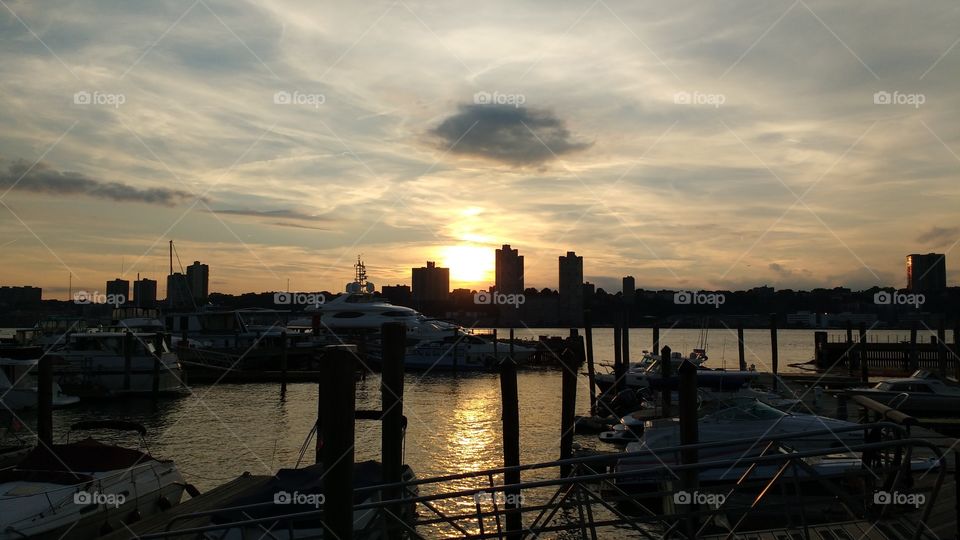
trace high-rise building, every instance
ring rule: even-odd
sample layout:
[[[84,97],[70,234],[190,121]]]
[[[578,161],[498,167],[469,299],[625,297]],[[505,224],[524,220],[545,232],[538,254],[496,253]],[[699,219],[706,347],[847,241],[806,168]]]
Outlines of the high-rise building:
[[[133,299],[136,306],[143,308],[152,308],[156,306],[157,294],[157,281],[145,278],[134,281],[133,287]]]
[[[407,285],[385,285],[381,287],[381,295],[391,303],[396,305],[407,306],[411,305],[412,301],[411,288]]]
[[[911,292],[918,292],[922,293],[940,291],[946,289],[946,275],[945,254],[927,253],[929,254],[911,254],[906,257],[907,287]]]
[[[205,304],[209,295],[209,266],[198,261],[194,261],[192,265],[188,266],[186,270],[186,278],[192,299],[198,304]]]
[[[28,286],[2,286],[0,289],[0,305],[7,308],[12,308],[33,307],[39,305],[42,299],[42,289],[38,287]]]
[[[524,292],[524,257],[519,255],[518,249],[511,249],[511,245],[505,244],[502,248],[496,250],[495,265],[495,290],[500,293],[507,294],[517,294]]]
[[[169,307],[181,309],[185,308],[194,307],[194,302],[191,293],[187,276],[182,273],[176,272],[167,276],[167,303]]]
[[[635,299],[636,286],[635,285],[635,278],[632,276],[625,276],[622,280],[622,298],[624,303],[633,304]]]
[[[583,258],[570,251],[564,256],[559,256],[559,319],[562,324],[577,327],[582,326],[583,306]]]
[[[120,279],[119,278],[106,282],[106,295],[116,300],[118,304],[127,302],[131,299],[130,294],[130,284],[128,280]],[[123,301],[119,301],[122,297]]]
[[[426,302],[441,302],[447,299],[449,292],[449,269],[445,268],[437,267],[435,262],[429,260],[426,267],[416,268],[412,268],[412,295],[415,302],[419,304]]]

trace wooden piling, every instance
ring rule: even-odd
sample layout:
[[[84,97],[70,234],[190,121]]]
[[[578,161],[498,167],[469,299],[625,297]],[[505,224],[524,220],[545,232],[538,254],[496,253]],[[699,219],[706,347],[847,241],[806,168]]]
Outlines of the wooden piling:
[[[856,356],[854,352],[853,330],[852,321],[848,319],[846,322],[846,342],[847,346],[845,355],[847,363],[848,373],[851,377],[854,375],[856,366],[855,365],[855,360]]]
[[[493,353],[494,365],[498,367],[500,363],[498,341],[498,332],[496,328],[492,329],[492,337]]]
[[[738,345],[738,349],[739,369],[746,372],[747,368],[745,357],[744,330],[742,321],[737,326]]]
[[[563,460],[572,458],[573,450],[573,442],[575,427],[575,417],[577,374],[576,356],[573,350],[568,348],[560,355],[562,367],[561,418],[560,459]],[[571,473],[571,465],[562,465],[560,473],[563,478]]]
[[[499,364],[502,408],[503,448],[504,467],[520,466],[520,438],[519,415],[516,363],[511,356]],[[520,489],[506,489],[504,493],[506,501],[506,528],[507,538],[512,540],[522,538],[522,515],[519,510],[520,494]],[[521,474],[518,469],[504,472],[504,485],[519,485],[521,481]]]
[[[281,392],[285,394],[287,387],[288,361],[288,353],[287,332],[282,330],[281,335],[281,357],[280,362],[281,366]]]
[[[122,349],[124,360],[124,371],[123,386],[124,390],[129,391],[131,387],[132,356],[134,346],[133,339],[133,333],[129,330],[125,330],[122,342]]]
[[[383,344],[381,374],[381,400],[383,413],[381,435],[381,444],[383,471],[383,482],[388,484],[402,482],[404,428],[403,423],[404,364],[406,342],[406,327],[404,323],[395,322],[383,324],[381,330]],[[402,490],[392,487],[384,493],[383,500],[396,500],[401,498]],[[392,506],[388,512],[394,516],[400,516],[403,510],[399,507]],[[388,523],[388,530],[399,530],[399,523]]]
[[[661,374],[665,388],[661,392],[661,412],[662,416],[671,417],[671,394],[666,384],[667,380],[671,375],[671,356],[672,352],[670,346],[664,346],[660,353],[660,360]]]
[[[613,388],[614,397],[615,396],[620,393],[624,386],[623,378],[626,371],[622,365],[622,332],[619,324],[615,324],[613,329],[614,351],[614,378],[615,380]]]
[[[38,361],[37,388],[37,430],[38,444],[43,444],[49,448],[53,443],[53,359],[48,355],[42,355]]]
[[[917,370],[919,366],[918,337],[918,325],[917,321],[914,321],[911,327],[910,338],[910,369],[911,373]]]
[[[860,378],[862,383],[867,383],[869,379],[869,367],[867,359],[867,337],[865,323],[860,323],[859,328],[859,346],[857,355],[860,368]]]
[[[622,314],[622,324],[623,328],[622,335],[622,346],[623,350],[622,355],[622,363],[628,371],[630,367],[630,331],[629,312],[625,310]]]
[[[655,320],[652,327],[652,348],[651,352],[655,355],[660,349],[660,332],[659,323]]]
[[[778,389],[779,384],[778,377],[778,339],[777,316],[774,312],[770,317],[771,353],[772,381],[772,388],[775,393]]]
[[[590,415],[596,415],[596,404],[597,398],[596,393],[594,357],[593,348],[592,319],[590,310],[585,310],[584,315],[584,326],[586,354],[586,359],[588,376],[590,403]]]
[[[513,326],[509,330],[509,347],[508,352],[511,360],[515,360],[514,351],[514,342],[515,332]]]
[[[354,359],[355,347],[350,345],[325,346],[324,369],[326,376],[321,378],[318,405],[320,427],[317,434],[323,438],[318,454],[319,460],[324,464],[324,523],[335,539],[350,540],[353,536],[353,487],[355,415],[355,390]]]
[[[958,380],[960,380],[960,323],[959,321],[953,330],[953,353],[952,357],[954,368],[954,377]]]
[[[698,413],[697,368],[693,363],[685,360],[678,369],[679,381],[679,408],[680,442],[682,446],[694,445],[698,444]],[[696,492],[698,485],[698,472],[694,470],[686,470],[681,473],[681,485],[683,490],[690,494],[691,503],[687,505],[686,527],[690,538],[696,537],[697,525],[696,517],[691,513],[696,511],[696,504],[693,500],[692,494]],[[694,464],[698,463],[698,451],[694,448],[682,448],[680,457],[683,465]]]
[[[947,375],[948,351],[946,345],[945,318],[941,318],[939,322],[937,333],[937,341],[938,359],[940,376],[946,379]]]

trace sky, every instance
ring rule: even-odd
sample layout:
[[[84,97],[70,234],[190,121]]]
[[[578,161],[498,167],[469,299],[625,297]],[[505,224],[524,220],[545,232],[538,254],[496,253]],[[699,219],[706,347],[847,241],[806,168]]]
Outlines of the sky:
[[[634,275],[640,288],[710,289],[905,286],[904,256],[934,251],[947,254],[948,283],[957,284],[960,186],[960,3],[943,0],[918,3],[797,0],[722,3],[625,1],[351,2],[178,0],[152,1],[0,1],[0,241],[4,254],[0,284],[43,286],[45,298],[67,298],[69,289],[102,290],[108,278],[145,276],[165,282],[169,240],[176,242],[176,270],[198,260],[210,265],[212,291],[343,290],[359,254],[375,284],[410,283],[410,269],[432,259],[452,268],[453,287],[484,287],[492,281],[493,249],[508,243],[525,255],[527,287],[557,287],[557,257],[571,250],[584,257],[584,278],[615,292],[623,275]]]

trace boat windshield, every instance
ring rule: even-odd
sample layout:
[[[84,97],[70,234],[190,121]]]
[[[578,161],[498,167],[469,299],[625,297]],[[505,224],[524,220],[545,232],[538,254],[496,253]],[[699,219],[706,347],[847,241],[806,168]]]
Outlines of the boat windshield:
[[[786,413],[765,404],[757,400],[745,401],[705,416],[702,418],[706,421],[726,422],[739,421],[774,420],[786,416]]]

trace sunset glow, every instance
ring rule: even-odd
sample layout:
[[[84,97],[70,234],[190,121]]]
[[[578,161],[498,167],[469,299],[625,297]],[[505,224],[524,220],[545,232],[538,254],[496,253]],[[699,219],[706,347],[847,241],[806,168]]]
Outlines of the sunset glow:
[[[494,252],[490,247],[470,245],[459,245],[442,248],[442,266],[450,268],[451,287],[474,287],[481,286],[493,281],[495,264]]]

